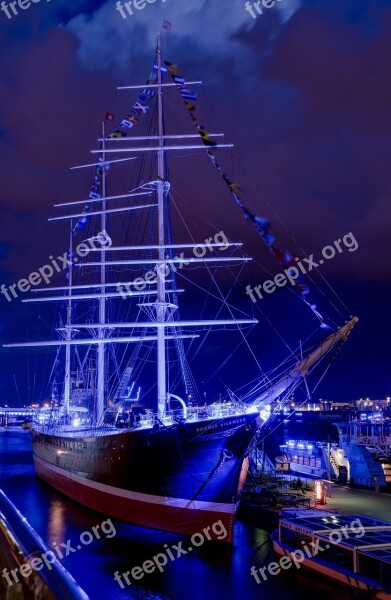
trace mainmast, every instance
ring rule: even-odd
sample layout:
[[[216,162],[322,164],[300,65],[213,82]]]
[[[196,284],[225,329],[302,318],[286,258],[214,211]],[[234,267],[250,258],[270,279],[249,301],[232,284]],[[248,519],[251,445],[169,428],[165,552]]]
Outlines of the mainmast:
[[[106,353],[106,344],[100,343],[97,350],[97,393],[95,419],[97,427],[102,424],[105,406],[105,387],[106,363],[105,359]],[[100,282],[99,313],[99,324],[104,326],[106,319],[106,300],[105,296],[106,272],[106,255],[105,246],[103,243],[100,253]],[[101,224],[101,229],[102,235],[106,232],[107,220],[106,183],[105,152],[105,128],[103,122],[102,127],[102,148],[101,189],[102,205]],[[103,326],[98,331],[98,338],[103,340],[105,336],[105,330]]]
[[[158,201],[158,231],[159,261],[164,261],[165,257],[165,227],[164,212],[165,172],[164,143],[162,83],[160,34],[159,33],[157,45],[158,87],[158,132],[159,138],[158,143],[159,147],[158,154],[158,181],[157,185]],[[166,412],[167,390],[166,385],[166,362],[165,327],[157,327],[157,380],[158,402],[158,414],[161,418],[165,416]],[[158,276],[157,285],[156,323],[165,323],[166,307],[165,277]]]

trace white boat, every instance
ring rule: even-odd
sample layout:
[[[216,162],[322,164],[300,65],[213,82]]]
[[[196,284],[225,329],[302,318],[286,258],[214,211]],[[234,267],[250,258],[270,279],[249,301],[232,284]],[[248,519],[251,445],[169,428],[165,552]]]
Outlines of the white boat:
[[[282,518],[279,523],[279,529],[272,534],[273,548],[276,555],[280,557],[289,557],[292,563],[291,569],[296,562],[291,560],[295,552],[298,567],[328,578],[354,589],[370,593],[372,598],[383,600],[391,600],[391,523],[362,515],[338,515],[324,511],[296,511],[296,518]],[[282,569],[282,559],[288,564],[288,559],[279,558]]]
[[[340,445],[345,459],[348,465],[348,472],[351,485],[362,487],[385,489],[391,489],[391,421],[383,419],[382,415],[378,414],[364,420],[335,424],[339,431]]]
[[[305,440],[289,440],[280,445],[281,455],[276,457],[276,466],[279,471],[288,471],[305,477],[326,479],[328,476],[328,463],[330,460],[330,475],[332,479],[337,479],[339,483],[346,483],[348,470],[348,462],[342,449],[335,443],[331,443],[329,447],[326,442],[317,442]]]

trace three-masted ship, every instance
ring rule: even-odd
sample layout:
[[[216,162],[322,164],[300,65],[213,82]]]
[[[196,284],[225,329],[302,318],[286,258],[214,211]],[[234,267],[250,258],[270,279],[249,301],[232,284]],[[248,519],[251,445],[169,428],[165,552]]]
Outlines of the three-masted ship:
[[[55,208],[74,207],[70,214],[52,217],[57,221],[69,220],[70,226],[67,278],[62,286],[36,288],[30,301],[60,302],[65,309],[54,340],[10,345],[15,346],[55,347],[57,367],[52,373],[53,418],[42,424],[30,423],[35,467],[38,476],[64,494],[85,506],[115,518],[143,526],[190,535],[221,520],[228,533],[224,541],[232,542],[236,509],[249,464],[249,455],[268,413],[265,408],[297,386],[320,358],[346,338],[356,321],[352,319],[326,339],[322,344],[246,403],[237,401],[193,404],[189,401],[194,384],[186,357],[185,344],[200,336],[205,329],[255,327],[258,321],[252,317],[240,318],[229,309],[229,317],[195,320],[182,318],[179,311],[178,274],[185,273],[187,266],[234,265],[248,261],[250,257],[238,255],[241,244],[217,237],[208,241],[209,254],[202,252],[202,240],[173,243],[170,209],[170,188],[167,156],[171,153],[205,152],[205,143],[193,143],[198,134],[168,135],[165,128],[163,97],[167,89],[178,87],[188,102],[193,101],[186,81],[162,82],[168,67],[163,64],[159,38],[154,68],[146,84],[126,88],[133,90],[140,86],[141,93],[129,114],[112,134],[102,133],[99,149],[93,152],[97,162],[85,166],[94,169],[94,182],[88,199],[60,204]],[[131,191],[113,195],[108,192],[109,169],[131,160],[143,162],[144,171]],[[139,389],[135,389],[138,360],[143,361],[156,406],[146,407]],[[148,111],[152,122],[145,136],[127,136]],[[181,396],[171,383],[180,370],[185,393]],[[86,230],[86,223],[93,232],[76,247],[75,235]],[[137,243],[118,243],[125,228],[125,239],[132,232]],[[57,374],[60,356],[64,362],[64,376]],[[128,355],[115,354],[117,348],[132,349]],[[174,373],[169,362],[174,352],[176,359]],[[136,309],[137,318],[133,318],[130,306]],[[214,148],[230,146],[214,142]],[[156,349],[156,361],[149,360]],[[119,304],[122,312],[111,309]],[[141,229],[146,234],[140,243]]]

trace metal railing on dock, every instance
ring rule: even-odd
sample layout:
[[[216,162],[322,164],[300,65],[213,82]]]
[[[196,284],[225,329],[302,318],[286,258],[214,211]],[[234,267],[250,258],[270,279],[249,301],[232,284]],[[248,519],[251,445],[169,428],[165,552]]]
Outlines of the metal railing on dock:
[[[0,599],[5,600],[90,600],[86,594],[30,525],[19,511],[0,489]],[[50,556],[51,560],[45,563],[43,556]]]

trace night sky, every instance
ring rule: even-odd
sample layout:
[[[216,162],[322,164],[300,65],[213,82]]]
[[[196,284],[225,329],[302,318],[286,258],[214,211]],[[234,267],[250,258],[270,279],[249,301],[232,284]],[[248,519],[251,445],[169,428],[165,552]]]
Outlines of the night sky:
[[[310,299],[327,318],[340,325],[352,313],[361,319],[314,396],[345,401],[361,397],[381,398],[391,394],[389,305],[391,290],[390,216],[391,176],[390,159],[391,107],[391,0],[280,0],[253,20],[241,0],[158,0],[124,19],[116,9],[114,1],[38,0],[9,19],[0,11],[0,115],[1,203],[0,282],[8,286],[43,265],[50,254],[63,253],[66,231],[47,222],[55,202],[87,197],[92,174],[85,172],[72,180],[68,167],[89,162],[105,110],[113,112],[122,119],[123,110],[137,95],[120,96],[115,86],[145,82],[154,59],[156,35],[164,18],[172,23],[171,30],[163,34],[164,57],[180,64],[188,78],[202,79],[206,92],[200,92],[200,109],[208,127],[220,129],[235,146],[232,156],[225,157],[227,168],[244,189],[243,198],[252,212],[267,217],[280,244],[295,256],[318,255],[323,247],[351,232],[359,244],[356,252],[345,251],[323,265],[310,284]],[[223,182],[206,158],[194,160],[194,168],[182,169],[183,159],[172,160],[180,168],[174,184],[199,213],[232,238],[244,241],[244,251],[256,261],[233,296],[241,309],[262,319],[252,340],[258,361],[269,368],[285,359],[286,348],[259,312],[259,308],[293,347],[318,327],[317,319],[292,290],[280,290],[254,307],[245,292],[245,284],[258,285],[280,268],[250,223],[246,222]],[[22,403],[40,399],[41,380],[51,363],[44,353],[0,349],[0,404],[19,405],[15,377]],[[47,337],[53,313],[43,306],[38,310],[16,300],[10,303],[0,296],[0,333],[2,343]],[[222,381],[237,388],[251,375],[239,352],[230,362],[231,377]],[[229,350],[227,337],[217,336],[213,352],[223,360]],[[194,375],[207,380],[207,353]],[[197,185],[188,187],[188,176],[200,165],[204,172],[195,174]],[[208,235],[208,225],[202,225],[199,236]],[[189,302],[196,306],[200,300],[193,295]]]

